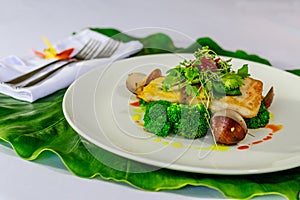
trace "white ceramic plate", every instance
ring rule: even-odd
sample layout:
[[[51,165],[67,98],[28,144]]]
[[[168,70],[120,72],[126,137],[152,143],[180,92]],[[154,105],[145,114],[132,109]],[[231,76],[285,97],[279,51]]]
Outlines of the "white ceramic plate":
[[[139,110],[135,107],[129,105],[129,103],[135,101],[134,96],[126,89],[125,82],[128,74],[132,72],[141,72],[148,73],[155,68],[160,68],[163,72],[175,66],[185,58],[190,59],[194,57],[190,54],[163,54],[137,57],[116,62],[104,67],[100,67],[88,73],[80,78],[70,86],[65,95],[63,103],[64,114],[71,126],[84,138],[96,145],[117,155],[154,166],[159,167],[192,172],[218,174],[253,174],[271,172],[288,169],[300,166],[300,140],[299,133],[300,93],[299,88],[300,78],[291,74],[278,69],[253,62],[237,59],[232,59],[233,68],[238,68],[247,63],[249,64],[250,75],[264,81],[264,94],[273,85],[275,89],[275,99],[270,109],[274,113],[270,123],[278,127],[282,125],[282,129],[273,134],[271,127],[257,130],[251,130],[244,140],[234,146],[225,146],[215,145],[212,136],[209,134],[203,138],[195,140],[190,140],[169,136],[165,138],[160,138],[144,131],[142,126],[135,122],[132,117],[139,118]],[[101,154],[96,156],[101,158]]]

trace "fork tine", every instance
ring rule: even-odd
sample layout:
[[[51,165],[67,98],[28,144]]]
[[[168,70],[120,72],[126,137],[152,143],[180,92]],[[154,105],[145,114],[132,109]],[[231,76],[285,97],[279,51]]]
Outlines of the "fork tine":
[[[81,51],[78,51],[76,55],[73,57],[77,57],[77,56],[81,57],[82,54],[83,56],[88,48],[87,47],[91,45],[93,41],[92,39],[88,39],[90,40],[79,50]]]
[[[80,50],[82,51],[77,52],[79,53],[75,55],[75,58],[80,59],[80,60],[87,59],[93,50],[94,48],[95,50],[96,41],[92,39],[90,39],[88,43]]]
[[[114,53],[119,44],[119,41],[116,41],[111,39],[109,40],[108,41],[102,49],[95,57],[98,58],[104,58],[108,57]]]
[[[93,48],[91,50],[89,55],[87,55],[86,59],[88,60],[94,58],[94,56],[99,49],[101,45],[101,42],[97,40],[95,40],[95,44]]]
[[[113,42],[109,47],[104,55],[104,57],[109,57],[112,53],[113,51],[114,53],[114,50],[118,44],[119,42],[115,40],[113,40]]]
[[[113,56],[113,54],[117,49],[119,47],[120,43],[119,41],[115,41],[113,45],[111,47],[107,52],[105,55],[105,57],[110,57],[112,54]]]
[[[103,58],[103,56],[105,53],[107,49],[107,47],[108,49],[111,44],[112,42],[113,44],[113,40],[109,39],[105,45],[102,49],[96,56],[96,58]]]

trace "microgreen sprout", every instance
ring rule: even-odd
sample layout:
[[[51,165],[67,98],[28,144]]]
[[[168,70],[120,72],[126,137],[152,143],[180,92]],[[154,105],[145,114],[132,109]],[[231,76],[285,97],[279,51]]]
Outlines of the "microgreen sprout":
[[[199,49],[194,53],[195,59],[193,60],[185,60],[179,63],[179,65],[167,71],[167,76],[163,83],[163,90],[167,91],[171,91],[184,89],[186,94],[192,97],[191,99],[193,100],[201,95],[204,97],[206,102],[210,102],[211,99],[219,98],[225,95],[241,95],[240,88],[243,84],[243,79],[249,76],[248,71],[248,66],[244,65],[236,72],[231,69],[231,59],[225,60],[221,59],[216,53],[207,46],[205,46]]]

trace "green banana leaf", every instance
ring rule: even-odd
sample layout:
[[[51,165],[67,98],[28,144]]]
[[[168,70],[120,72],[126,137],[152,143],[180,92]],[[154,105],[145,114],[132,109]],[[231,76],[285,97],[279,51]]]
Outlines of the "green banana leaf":
[[[300,167],[284,171],[264,174],[254,175],[228,176],[230,175],[214,175],[195,173],[182,172],[166,169],[160,169],[155,171],[139,173],[130,173],[139,169],[148,169],[150,166],[126,159],[102,149],[84,140],[70,127],[65,118],[62,109],[62,101],[66,88],[33,103],[24,102],[14,99],[5,95],[0,94],[0,138],[4,141],[4,144],[9,144],[21,158],[28,160],[37,160],[45,152],[43,155],[49,156],[49,152],[57,155],[69,171],[77,176],[87,178],[93,178],[99,176],[104,179],[127,183],[136,188],[149,191],[170,190],[182,188],[187,185],[198,186],[204,186],[218,190],[229,198],[247,199],[255,196],[267,194],[278,194],[286,197],[290,199],[297,199],[300,188]],[[90,29],[106,35],[123,41],[138,40],[142,42],[146,48],[142,49],[140,52],[133,56],[172,52],[191,53],[202,45],[209,45],[217,54],[227,56],[241,58],[269,65],[271,65],[268,61],[255,55],[250,55],[243,51],[239,50],[235,52],[228,51],[223,49],[210,38],[200,38],[193,44],[186,48],[177,48],[174,44],[171,38],[164,34],[158,33],[142,38],[138,38],[123,34],[114,29],[92,28]],[[122,166],[124,170],[117,170],[102,163],[90,153],[90,148],[104,159],[110,160],[110,163],[116,166]],[[300,75],[298,69],[290,72]]]

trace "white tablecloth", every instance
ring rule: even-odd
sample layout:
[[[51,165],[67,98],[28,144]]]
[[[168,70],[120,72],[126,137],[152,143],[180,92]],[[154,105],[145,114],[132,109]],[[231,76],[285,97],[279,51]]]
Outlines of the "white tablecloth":
[[[300,1],[296,0],[277,1],[265,0],[255,1],[240,0],[218,1],[203,1],[195,0],[185,1],[157,0],[147,1],[129,0],[125,1],[119,0],[84,0],[61,1],[11,0],[2,3],[0,7],[0,58],[13,54],[18,55],[28,54],[33,49],[44,49],[45,45],[42,40],[42,36],[46,36],[51,42],[59,41],[72,33],[87,27],[110,27],[139,36],[143,36],[160,31],[169,34],[178,46],[186,46],[199,37],[209,36],[225,49],[233,51],[240,49],[252,54],[257,54],[267,59],[276,67],[284,69],[300,68]],[[92,180],[79,178],[69,173],[59,161],[57,157],[42,159],[36,163],[23,160],[1,142],[0,149],[0,200],[11,200],[20,199],[25,200],[46,199],[71,199],[75,200],[84,199],[129,199],[133,200],[138,199],[148,200],[163,199],[169,200],[194,199],[220,199],[224,198],[222,194],[214,190],[203,187],[187,187],[176,191],[147,192],[135,189],[126,185],[100,179]],[[266,196],[262,199],[282,199],[278,196]]]

